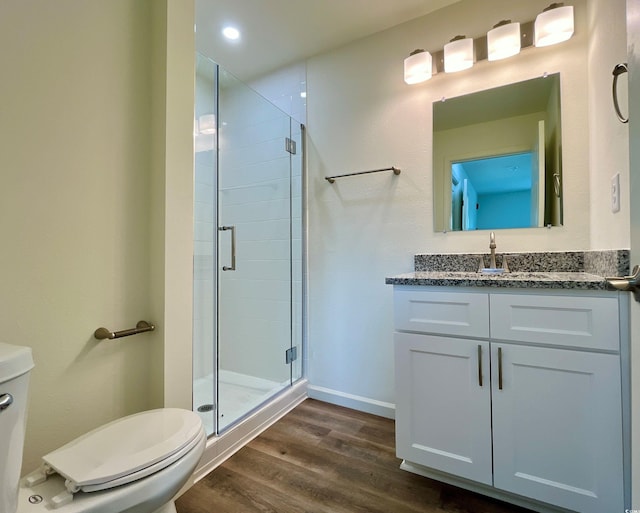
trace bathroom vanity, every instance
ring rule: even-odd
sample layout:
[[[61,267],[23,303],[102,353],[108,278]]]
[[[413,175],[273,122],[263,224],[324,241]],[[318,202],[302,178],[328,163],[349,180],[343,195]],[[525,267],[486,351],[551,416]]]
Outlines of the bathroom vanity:
[[[487,494],[540,512],[569,511],[592,513],[623,511],[628,501],[628,435],[628,295],[610,291],[601,275],[584,271],[585,256],[574,255],[583,265],[556,272],[522,270],[497,276],[485,276],[471,271],[423,270],[386,279],[394,288],[396,403],[396,450],[405,470]],[[625,274],[624,255],[615,254],[613,268],[597,269],[604,274]],[[523,262],[530,260],[541,266],[539,258],[509,256],[509,267],[527,269]]]

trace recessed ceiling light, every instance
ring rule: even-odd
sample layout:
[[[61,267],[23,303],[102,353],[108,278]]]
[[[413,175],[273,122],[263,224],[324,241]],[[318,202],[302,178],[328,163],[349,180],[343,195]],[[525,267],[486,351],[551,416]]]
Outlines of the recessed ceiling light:
[[[240,34],[239,30],[234,27],[228,26],[222,30],[223,35],[228,39],[231,40],[235,40],[239,39],[240,35]]]

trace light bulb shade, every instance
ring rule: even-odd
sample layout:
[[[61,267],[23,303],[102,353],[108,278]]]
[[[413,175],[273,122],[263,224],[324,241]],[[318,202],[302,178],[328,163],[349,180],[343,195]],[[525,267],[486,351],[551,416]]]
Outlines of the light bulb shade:
[[[216,131],[216,122],[214,114],[204,114],[199,117],[198,120],[199,133],[204,134],[214,134]]]
[[[444,46],[444,68],[446,73],[461,71],[472,67],[474,63],[473,38],[465,38],[452,41]]]
[[[520,23],[516,22],[500,25],[494,28],[487,33],[487,48],[489,61],[494,61],[510,57],[519,53],[521,48],[521,40]]]
[[[404,79],[407,84],[414,84],[429,80],[432,76],[432,57],[430,53],[425,51],[416,51],[404,60]]]
[[[540,13],[536,18],[534,29],[535,34],[534,43],[536,47],[542,47],[556,44],[567,40],[571,38],[574,32],[574,13],[573,6],[559,6]]]

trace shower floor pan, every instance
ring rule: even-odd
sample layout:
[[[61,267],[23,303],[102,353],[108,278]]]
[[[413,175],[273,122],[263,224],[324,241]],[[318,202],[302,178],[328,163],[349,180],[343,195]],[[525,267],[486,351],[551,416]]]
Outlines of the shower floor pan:
[[[221,369],[219,384],[219,411],[216,413],[213,392],[213,374],[208,375],[202,378],[198,378],[194,381],[193,396],[194,410],[201,416],[208,437],[214,432],[214,416],[219,413],[219,431],[223,430],[234,422],[259,406],[278,392],[289,386],[289,382],[281,383]]]

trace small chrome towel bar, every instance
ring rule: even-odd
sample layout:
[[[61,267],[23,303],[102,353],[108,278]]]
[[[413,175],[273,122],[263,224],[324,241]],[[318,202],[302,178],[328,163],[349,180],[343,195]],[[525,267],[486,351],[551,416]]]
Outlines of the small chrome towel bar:
[[[366,171],[352,173],[327,177],[324,178],[330,183],[334,183],[336,178],[340,178],[359,175],[366,174],[381,172],[386,171],[393,171],[394,175],[399,175],[401,171],[400,169],[394,166],[384,168]]]
[[[135,328],[112,332],[103,327],[98,328],[94,333],[94,337],[99,340],[103,340],[107,339],[110,340],[129,336],[155,330],[155,326],[143,320],[142,320],[137,323]]]

